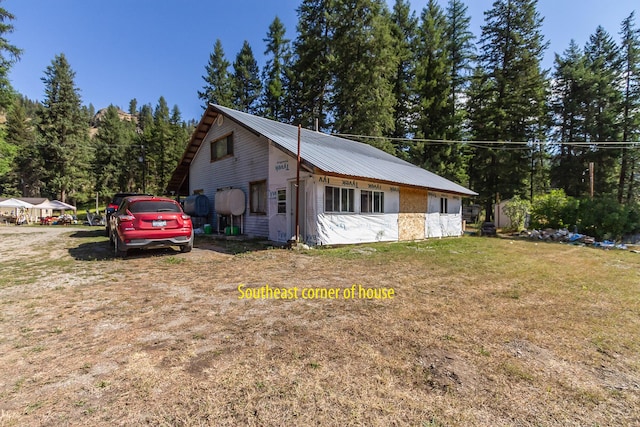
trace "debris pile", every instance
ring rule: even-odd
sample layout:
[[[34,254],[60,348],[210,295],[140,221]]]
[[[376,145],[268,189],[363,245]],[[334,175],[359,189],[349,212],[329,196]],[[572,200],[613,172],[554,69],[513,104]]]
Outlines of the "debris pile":
[[[520,235],[534,240],[551,241],[565,243],[582,246],[591,246],[604,249],[614,249],[627,250],[629,249],[627,245],[623,243],[618,243],[608,240],[598,241],[593,237],[578,233],[571,232],[566,229],[553,229],[537,230],[526,230],[520,233]]]

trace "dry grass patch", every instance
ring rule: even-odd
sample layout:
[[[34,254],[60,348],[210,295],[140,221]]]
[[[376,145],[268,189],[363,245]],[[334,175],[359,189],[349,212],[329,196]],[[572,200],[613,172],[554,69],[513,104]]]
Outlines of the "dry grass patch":
[[[312,250],[302,253],[278,249],[247,251],[241,242],[225,248],[203,239],[190,255],[169,250],[142,252],[123,260],[107,257],[108,242],[90,234],[74,238],[71,232],[48,235],[53,244],[67,249],[42,271],[24,273],[31,283],[11,282],[0,288],[0,425],[314,425],[627,425],[640,423],[640,370],[638,337],[640,333],[640,257],[636,254],[512,240],[470,238]],[[251,287],[308,288],[394,288],[396,295],[389,301],[351,299],[239,300],[238,284]],[[25,262],[3,250],[10,264]]]

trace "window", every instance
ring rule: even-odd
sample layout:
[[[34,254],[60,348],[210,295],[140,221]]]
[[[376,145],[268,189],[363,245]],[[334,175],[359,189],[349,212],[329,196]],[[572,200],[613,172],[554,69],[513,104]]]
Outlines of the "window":
[[[219,160],[225,157],[233,155],[233,141],[232,134],[211,142],[211,162]]]
[[[445,197],[441,197],[440,200],[440,213],[443,214],[444,214],[448,213],[448,199]]]
[[[286,189],[278,189],[277,192],[277,213],[280,214],[285,214],[286,212]]]
[[[331,187],[326,185],[325,190],[325,212],[354,212],[354,203],[355,193],[354,189]]]
[[[266,209],[267,203],[267,189],[266,180],[255,182],[250,183],[250,212],[253,214],[259,214],[263,215],[267,213]]]
[[[177,213],[181,212],[180,206],[176,202],[155,200],[142,200],[133,202],[128,205],[128,210],[132,213],[145,213],[166,212],[170,212]]]
[[[375,191],[361,190],[361,213],[384,213],[384,193],[379,191]]]

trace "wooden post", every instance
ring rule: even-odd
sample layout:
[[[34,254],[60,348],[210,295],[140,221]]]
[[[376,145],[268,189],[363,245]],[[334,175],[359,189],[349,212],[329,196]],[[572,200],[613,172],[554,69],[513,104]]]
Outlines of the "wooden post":
[[[594,164],[595,163],[591,162],[589,164],[589,169],[590,189],[590,198],[593,199],[594,195]]]

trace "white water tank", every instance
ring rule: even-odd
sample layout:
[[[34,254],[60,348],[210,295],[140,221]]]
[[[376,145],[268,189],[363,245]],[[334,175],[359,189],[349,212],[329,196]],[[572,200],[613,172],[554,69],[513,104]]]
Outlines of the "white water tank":
[[[239,189],[218,190],[215,194],[215,210],[218,215],[232,215],[237,216],[242,215],[245,211],[245,195],[243,191]]]

